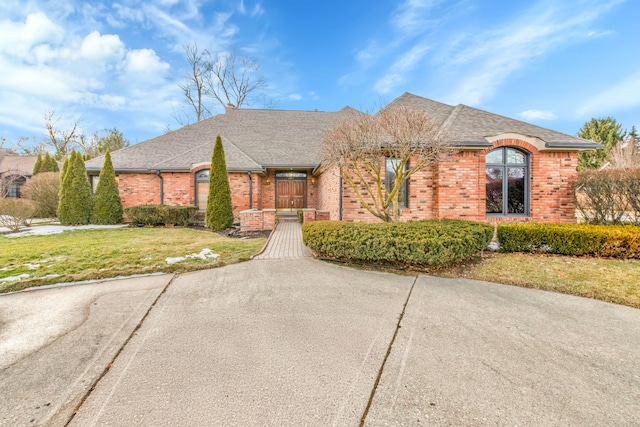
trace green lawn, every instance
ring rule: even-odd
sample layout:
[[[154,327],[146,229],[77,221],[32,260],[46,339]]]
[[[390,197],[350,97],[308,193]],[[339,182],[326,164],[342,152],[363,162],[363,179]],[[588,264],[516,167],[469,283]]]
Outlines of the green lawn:
[[[516,253],[507,254],[499,253],[487,253],[454,267],[440,270],[432,273],[445,277],[461,277],[551,291],[597,299],[609,302],[640,308],[640,260],[602,259],[598,258]]]
[[[158,272],[168,273],[190,271],[221,266],[246,260],[263,246],[265,238],[249,239],[227,238],[211,232],[182,228],[123,228],[117,229],[82,230],[52,235],[10,238],[5,236],[0,236],[0,293],[55,283],[106,278]],[[211,249],[213,253],[220,255],[218,259],[208,258],[204,259],[192,258],[171,265],[166,262],[166,257],[178,257],[199,253],[206,248]],[[30,275],[18,281],[1,281],[4,278],[17,276],[22,274]]]

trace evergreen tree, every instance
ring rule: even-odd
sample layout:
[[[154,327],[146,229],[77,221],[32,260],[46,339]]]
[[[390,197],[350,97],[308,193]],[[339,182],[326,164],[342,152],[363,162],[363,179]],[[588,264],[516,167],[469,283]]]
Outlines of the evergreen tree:
[[[92,224],[118,224],[122,222],[123,210],[113,167],[109,150],[107,150],[105,156],[103,167],[100,173],[97,187],[94,199],[94,204],[92,220]]]
[[[34,176],[40,172],[41,172],[42,161],[42,157],[40,153],[38,153],[37,159],[33,169],[32,176]]]
[[[589,169],[598,169],[606,162],[610,152],[614,146],[625,138],[626,134],[622,129],[622,125],[613,118],[609,117],[605,118],[592,118],[589,122],[585,123],[578,133],[578,137],[596,142],[603,145],[605,147],[592,151],[585,151],[578,154],[578,170]]]
[[[50,165],[49,169],[53,172],[59,172],[60,170],[58,164],[56,160],[53,156],[50,156]]]
[[[50,155],[47,151],[41,163],[40,167],[39,172],[54,172],[52,161],[52,157]]]
[[[210,175],[209,191],[206,212],[206,226],[215,230],[222,230],[228,228],[232,225],[234,220],[230,189],[227,172],[222,140],[219,134],[216,139],[212,157]]]
[[[67,196],[68,192],[68,189],[70,185],[68,180],[69,172],[70,168],[71,170],[72,161],[75,157],[75,150],[71,152],[70,158],[65,156],[62,170],[60,174],[59,197],[59,201],[57,213],[58,218],[59,222],[63,224],[67,224],[69,215],[68,212],[68,200]]]
[[[64,173],[62,194],[64,201],[62,199],[59,207],[59,219],[62,224],[67,225],[81,225],[88,224],[92,213],[93,203],[90,184],[88,180],[83,158],[81,154],[72,152],[71,158]],[[60,208],[63,208],[63,213],[60,212]]]

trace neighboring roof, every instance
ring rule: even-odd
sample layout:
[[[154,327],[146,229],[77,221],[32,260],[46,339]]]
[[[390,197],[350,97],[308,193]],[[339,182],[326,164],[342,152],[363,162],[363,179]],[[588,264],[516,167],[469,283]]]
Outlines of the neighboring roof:
[[[328,128],[342,118],[358,111],[348,107],[336,112],[240,109],[227,109],[224,114],[220,114],[155,138],[116,151],[111,153],[114,169],[122,171],[189,170],[193,165],[210,162],[216,137],[220,133],[223,143],[227,170],[260,171],[267,167],[316,167],[320,161],[320,149],[324,134]],[[104,158],[99,157],[86,162],[87,170],[101,170]]]
[[[533,137],[542,140],[547,148],[561,148],[590,149],[600,148],[599,144],[573,136],[478,109],[461,104],[453,106],[437,102],[408,93],[404,93],[390,104],[425,110],[441,124],[446,121],[447,132],[452,135],[452,142],[459,145],[484,146],[492,146],[488,139],[497,135],[512,133]]]
[[[216,135],[221,135],[225,152],[227,169],[231,171],[262,171],[267,168],[316,167],[320,164],[320,151],[325,132],[335,123],[349,114],[365,114],[349,107],[336,112],[244,109],[229,108],[223,113],[160,136],[110,153],[116,171],[189,171],[196,165],[210,163]],[[482,148],[490,146],[497,135],[516,134],[532,138],[543,150],[575,150],[600,148],[599,144],[555,131],[460,104],[455,107],[411,94],[405,93],[387,106],[404,106],[426,111],[450,137],[453,144],[471,148]],[[86,162],[88,171],[97,171],[102,168],[104,156]]]
[[[31,176],[38,156],[23,156],[8,154],[4,151],[0,153],[0,175],[9,172],[14,172],[20,174],[20,175]]]

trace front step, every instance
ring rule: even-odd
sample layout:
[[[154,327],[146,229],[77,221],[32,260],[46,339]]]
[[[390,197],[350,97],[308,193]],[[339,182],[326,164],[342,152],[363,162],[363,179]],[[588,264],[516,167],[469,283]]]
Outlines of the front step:
[[[297,222],[299,221],[298,216],[296,212],[280,212],[276,213],[277,222]]]

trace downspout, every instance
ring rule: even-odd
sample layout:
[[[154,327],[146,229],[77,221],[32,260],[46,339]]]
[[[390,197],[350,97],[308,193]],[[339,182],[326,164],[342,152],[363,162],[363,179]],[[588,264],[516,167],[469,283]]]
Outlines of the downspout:
[[[252,204],[252,195],[253,191],[252,186],[252,175],[251,171],[248,171],[249,187],[249,209],[251,209],[253,208]]]
[[[163,205],[164,203],[164,191],[163,178],[161,175],[161,171],[157,169],[156,173],[159,178],[160,182],[160,205]]]
[[[342,177],[340,174],[339,181],[339,220],[342,221],[343,217],[343,182]]]

